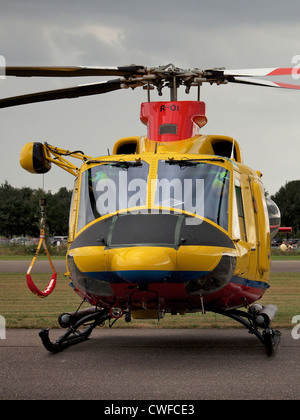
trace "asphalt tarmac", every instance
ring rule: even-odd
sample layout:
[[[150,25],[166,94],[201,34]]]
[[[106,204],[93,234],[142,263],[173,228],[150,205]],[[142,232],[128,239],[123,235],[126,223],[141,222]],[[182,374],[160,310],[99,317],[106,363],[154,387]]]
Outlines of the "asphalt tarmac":
[[[201,400],[300,400],[300,329],[291,325],[291,329],[282,331],[282,338],[277,352],[271,357],[267,356],[263,347],[255,336],[249,334],[246,329],[141,329],[95,329],[90,339],[56,354],[49,353],[43,346],[38,335],[38,330],[6,330],[6,339],[0,339],[0,400],[101,400],[100,413],[125,404],[139,406],[137,400],[159,403],[166,401],[173,403],[193,401],[196,414]],[[299,271],[300,263],[291,261],[285,264],[281,262],[272,269],[286,272]],[[1,271],[8,271],[9,263],[12,270],[24,272],[24,266],[15,261],[5,264],[0,261]],[[62,334],[62,330],[52,330],[49,337],[53,341]],[[61,268],[57,267],[57,271],[66,269],[62,260]],[[151,410],[156,410],[155,406],[151,405]]]
[[[255,336],[251,335],[245,329],[190,329],[183,330],[135,329],[104,329],[96,328],[90,339],[56,354],[48,353],[41,344],[37,330],[8,330],[6,340],[0,340],[0,400],[98,400],[114,402],[121,400],[181,401],[202,400],[288,400],[300,398],[300,340],[293,339],[290,330],[283,331],[280,346],[275,354],[269,358]],[[55,340],[62,332],[58,330],[50,331],[50,339]]]

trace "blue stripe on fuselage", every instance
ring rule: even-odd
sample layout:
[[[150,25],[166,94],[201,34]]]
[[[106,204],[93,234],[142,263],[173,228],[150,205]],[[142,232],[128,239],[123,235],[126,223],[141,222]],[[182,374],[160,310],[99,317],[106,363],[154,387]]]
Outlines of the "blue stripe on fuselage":
[[[153,270],[121,270],[123,271],[105,272],[86,272],[84,274],[90,277],[111,283],[149,283],[153,282],[166,283],[181,283],[196,280],[209,274],[209,271],[175,271]],[[235,284],[239,284],[248,287],[265,290],[270,287],[268,283],[242,278],[237,276],[233,276],[230,282]]]
[[[270,286],[268,283],[264,282],[251,280],[235,276],[231,279],[231,283],[238,284],[248,287],[265,290],[269,288]]]
[[[163,282],[180,283],[184,282],[198,279],[205,276],[210,272],[206,271],[176,271],[154,270],[121,270],[123,271],[105,272],[89,272],[83,273],[92,278],[98,279],[112,283],[136,282],[140,283]]]

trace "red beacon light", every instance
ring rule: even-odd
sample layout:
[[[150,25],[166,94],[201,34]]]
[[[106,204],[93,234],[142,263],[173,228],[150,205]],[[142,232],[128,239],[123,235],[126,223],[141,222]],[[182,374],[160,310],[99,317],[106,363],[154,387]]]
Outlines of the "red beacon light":
[[[279,233],[292,233],[292,227],[280,227],[278,230]]]
[[[206,107],[204,102],[194,101],[169,101],[167,102],[147,102],[141,104],[141,113],[140,118],[143,124],[147,125],[147,137],[151,140],[159,142],[169,142],[187,139],[199,134],[199,129],[207,123],[205,112]]]

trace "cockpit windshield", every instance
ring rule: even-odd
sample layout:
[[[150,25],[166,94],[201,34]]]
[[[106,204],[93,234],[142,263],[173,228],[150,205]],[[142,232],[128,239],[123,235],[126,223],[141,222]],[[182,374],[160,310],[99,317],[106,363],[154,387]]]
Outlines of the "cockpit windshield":
[[[146,161],[137,160],[132,162],[125,161],[107,162],[97,165],[93,165],[82,173],[80,188],[80,198],[77,227],[77,232],[94,220],[106,215],[122,210],[131,209],[130,214],[146,213],[151,212],[151,207],[155,207],[152,212],[157,213],[158,206],[165,212],[172,208],[178,212],[185,211],[211,220],[228,231],[228,201],[230,172],[225,168],[216,164],[199,161],[192,161],[158,160],[157,179],[152,179],[148,183],[149,165]],[[155,194],[151,194],[154,200],[151,204],[147,203],[148,190],[149,186]]]
[[[160,160],[158,166],[156,191],[155,198],[155,205],[165,207],[171,207],[177,210],[183,210],[211,220],[228,231],[228,206],[229,184],[230,174],[228,170],[223,167],[210,163],[185,160],[176,161],[170,160],[164,161]]]

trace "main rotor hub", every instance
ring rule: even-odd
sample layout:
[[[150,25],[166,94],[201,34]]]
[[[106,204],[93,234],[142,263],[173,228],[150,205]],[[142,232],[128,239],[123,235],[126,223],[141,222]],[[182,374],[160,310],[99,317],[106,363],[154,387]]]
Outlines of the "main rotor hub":
[[[219,85],[220,84],[228,83],[228,81],[224,75],[223,69],[201,70],[197,68],[193,69],[183,69],[176,67],[172,64],[168,64],[164,66],[144,68],[143,71],[140,67],[137,74],[133,74],[129,76],[125,76],[122,80],[122,88],[135,88],[139,86],[143,86],[148,89],[148,101],[150,101],[149,91],[155,88],[157,89],[160,96],[162,96],[162,89],[166,87],[170,88],[170,101],[177,101],[177,90],[181,85],[185,86],[185,91],[188,95],[192,86],[198,87],[198,100],[200,100],[199,89],[202,84],[203,83],[207,82],[211,84],[215,83]]]

